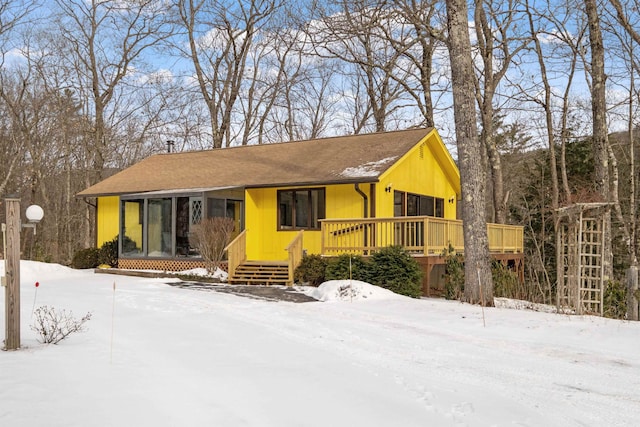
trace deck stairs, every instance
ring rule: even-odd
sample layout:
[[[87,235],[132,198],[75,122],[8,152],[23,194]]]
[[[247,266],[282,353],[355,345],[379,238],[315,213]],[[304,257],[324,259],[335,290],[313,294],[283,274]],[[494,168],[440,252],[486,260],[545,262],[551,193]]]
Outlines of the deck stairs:
[[[277,285],[286,285],[289,280],[288,266],[287,262],[259,261],[245,261],[237,267],[234,276],[228,278],[228,283],[235,284]]]

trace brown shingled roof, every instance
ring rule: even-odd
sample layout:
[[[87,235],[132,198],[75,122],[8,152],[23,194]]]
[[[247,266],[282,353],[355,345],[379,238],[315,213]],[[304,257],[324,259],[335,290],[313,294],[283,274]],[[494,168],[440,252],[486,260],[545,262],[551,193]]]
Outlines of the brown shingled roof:
[[[374,182],[384,172],[433,130],[433,128],[327,138],[293,142],[236,147],[212,150],[153,155],[122,171],[80,192],[78,196],[85,197],[137,193],[152,191],[225,187],[258,187],[325,184],[355,182]]]

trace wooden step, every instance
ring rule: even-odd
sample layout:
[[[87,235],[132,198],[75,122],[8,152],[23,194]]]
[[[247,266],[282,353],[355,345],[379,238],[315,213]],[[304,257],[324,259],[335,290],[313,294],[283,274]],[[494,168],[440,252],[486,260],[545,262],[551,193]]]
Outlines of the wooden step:
[[[249,284],[262,284],[266,285],[277,284],[287,284],[289,280],[288,264],[280,262],[258,261],[248,261],[238,266],[233,277],[229,277],[228,282],[234,284],[246,283]]]

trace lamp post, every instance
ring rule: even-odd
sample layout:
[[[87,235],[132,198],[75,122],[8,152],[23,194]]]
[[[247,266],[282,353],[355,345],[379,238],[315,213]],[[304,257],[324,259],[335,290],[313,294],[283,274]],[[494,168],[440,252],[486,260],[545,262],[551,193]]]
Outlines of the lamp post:
[[[5,287],[5,331],[4,350],[12,350],[20,348],[20,232],[22,227],[34,228],[34,234],[36,225],[43,217],[44,213],[41,207],[34,205],[28,207],[26,213],[29,224],[21,224],[20,215],[20,198],[8,197],[4,199],[6,210],[6,223],[2,223],[5,265],[5,275],[1,284]]]

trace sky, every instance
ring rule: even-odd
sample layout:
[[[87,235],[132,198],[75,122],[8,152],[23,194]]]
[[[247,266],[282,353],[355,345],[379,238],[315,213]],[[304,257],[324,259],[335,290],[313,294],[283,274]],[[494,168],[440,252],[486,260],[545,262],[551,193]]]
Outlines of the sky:
[[[640,323],[594,317],[549,313],[550,307],[541,306],[542,311],[515,309],[517,301],[497,300],[501,307],[487,308],[433,298],[411,299],[359,282],[329,282],[318,288],[295,288],[320,300],[306,303],[273,302],[218,292],[187,289],[167,284],[175,279],[150,279],[103,274],[23,260],[21,266],[22,349],[0,352],[0,426],[281,426],[636,426],[640,414]],[[56,345],[41,344],[30,327],[33,308],[46,305],[69,311],[77,318],[91,312],[86,331],[73,334]],[[4,292],[0,292],[0,308],[5,310]],[[4,331],[4,314],[0,319],[0,331]]]

